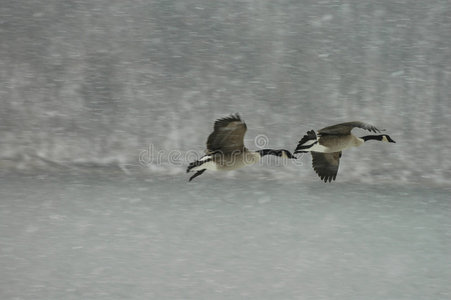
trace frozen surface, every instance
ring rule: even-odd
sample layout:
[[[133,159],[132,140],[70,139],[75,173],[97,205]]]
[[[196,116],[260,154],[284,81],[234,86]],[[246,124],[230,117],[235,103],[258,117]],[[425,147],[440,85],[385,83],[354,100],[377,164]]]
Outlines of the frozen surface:
[[[196,182],[186,183],[186,176],[132,176],[82,173],[53,176],[4,176],[0,183],[0,299],[166,299],[378,299],[451,299],[451,217],[450,189],[431,186],[339,183],[325,184],[318,180],[304,181],[294,179],[276,180],[244,173],[222,180],[223,175],[201,176]]]

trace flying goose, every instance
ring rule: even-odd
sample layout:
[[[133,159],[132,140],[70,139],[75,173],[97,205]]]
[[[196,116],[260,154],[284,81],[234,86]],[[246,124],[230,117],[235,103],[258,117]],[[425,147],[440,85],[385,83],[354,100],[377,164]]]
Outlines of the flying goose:
[[[202,174],[207,170],[234,170],[245,166],[254,164],[258,162],[260,158],[266,155],[275,155],[283,158],[296,159],[288,150],[282,149],[278,150],[270,149],[265,149],[254,151],[248,150],[244,145],[244,137],[247,127],[238,114],[234,114],[227,117],[216,120],[214,124],[214,131],[208,136],[206,155],[188,165],[187,172],[194,171],[197,173],[190,177],[189,181]]]
[[[315,171],[324,182],[330,182],[336,179],[339,166],[339,162],[342,155],[342,150],[352,147],[357,147],[369,140],[376,140],[384,142],[396,143],[391,137],[385,134],[377,135],[370,135],[359,137],[352,134],[351,130],[356,127],[376,133],[381,133],[375,126],[359,121],[353,121],[326,127],[317,131],[311,130],[300,140],[293,154],[300,153],[305,153],[310,152],[312,156],[312,166]]]

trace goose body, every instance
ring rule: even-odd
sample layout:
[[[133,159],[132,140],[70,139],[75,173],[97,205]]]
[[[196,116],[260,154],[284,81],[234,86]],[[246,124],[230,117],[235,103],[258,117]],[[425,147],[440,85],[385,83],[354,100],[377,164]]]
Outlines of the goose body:
[[[326,127],[317,131],[310,130],[299,142],[294,153],[303,153],[310,152],[312,156],[312,164],[313,168],[320,178],[326,182],[335,180],[338,172],[339,163],[343,150],[353,147],[357,147],[369,140],[376,140],[385,142],[396,143],[387,134],[375,135],[371,135],[359,137],[352,134],[351,130],[356,127],[376,133],[381,133],[375,126],[359,121],[355,121],[338,124]]]
[[[309,150],[311,151],[325,153],[332,153],[337,152],[353,147],[357,147],[364,143],[363,140],[351,134],[349,135],[343,135],[338,138],[333,135],[327,135],[320,137],[317,141]]]
[[[220,152],[208,155],[203,156],[198,162],[202,162],[200,164],[190,169],[190,171],[198,171],[203,169],[217,171],[217,170],[226,171],[235,170],[246,166],[255,164],[259,161],[261,157],[258,153],[250,151],[246,149],[244,151],[233,153],[229,153],[225,154]]]
[[[235,114],[215,121],[214,130],[209,136],[207,140],[207,146],[206,155],[188,165],[187,172],[195,171],[196,173],[190,177],[189,181],[202,174],[207,170],[218,171],[218,170],[225,171],[235,170],[258,162],[260,158],[266,155],[273,155],[285,158],[296,159],[288,150],[282,149],[278,150],[270,149],[265,149],[254,151],[248,150],[244,145],[244,137],[247,127],[238,114]]]

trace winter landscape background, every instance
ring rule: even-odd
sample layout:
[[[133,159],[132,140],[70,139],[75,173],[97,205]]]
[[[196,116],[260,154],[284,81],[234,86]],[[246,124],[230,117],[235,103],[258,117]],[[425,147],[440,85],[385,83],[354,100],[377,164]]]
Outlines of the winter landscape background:
[[[364,146],[368,152],[346,152],[343,158],[342,180],[357,180],[364,175],[383,173],[383,177],[406,182],[416,181],[447,182],[451,174],[451,161],[448,157],[448,129],[451,125],[451,51],[450,3],[445,0],[432,3],[420,1],[254,1],[212,2],[208,1],[8,1],[1,4],[0,59],[1,96],[0,157],[4,160],[14,160],[13,166],[29,167],[40,163],[36,156],[54,162],[69,164],[81,163],[126,165],[138,163],[139,153],[151,145],[154,151],[202,151],[215,119],[239,111],[248,125],[248,146],[253,149],[252,141],[259,134],[268,135],[270,146],[293,149],[305,131],[349,120],[363,120],[386,129],[399,144]],[[288,168],[294,173],[311,177],[311,169]],[[182,173],[184,167],[168,165],[164,169]],[[166,163],[170,158],[166,154],[161,160]]]
[[[403,0],[387,1],[252,1],[191,1],[19,0],[0,3],[0,299],[213,299],[218,298],[301,299],[451,299],[450,175],[451,169],[449,129],[451,125],[451,4],[448,0],[426,1]],[[312,169],[309,154],[293,162],[269,158],[254,166],[229,173],[209,173],[188,184],[185,170],[189,161],[202,154],[214,120],[238,111],[248,126],[246,144],[251,150],[262,147],[294,149],[304,132],[345,121],[362,120],[385,130],[398,143],[392,144],[373,142],[344,152],[336,182],[327,185],[321,182]]]

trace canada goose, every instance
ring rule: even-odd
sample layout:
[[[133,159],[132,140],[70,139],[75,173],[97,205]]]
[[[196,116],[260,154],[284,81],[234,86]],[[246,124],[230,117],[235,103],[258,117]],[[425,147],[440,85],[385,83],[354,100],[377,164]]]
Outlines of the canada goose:
[[[189,178],[189,182],[207,170],[234,170],[245,166],[254,164],[258,162],[260,158],[266,155],[274,155],[284,158],[297,159],[288,150],[282,149],[278,150],[270,149],[265,149],[254,151],[248,150],[244,145],[244,137],[247,127],[238,114],[234,114],[227,117],[216,120],[214,124],[214,131],[208,136],[206,154],[198,160],[188,164],[187,172],[193,171],[197,172]]]
[[[326,127],[317,131],[310,130],[299,142],[293,154],[300,153],[305,153],[310,152],[312,156],[312,166],[315,171],[324,182],[330,182],[336,179],[339,166],[339,161],[342,155],[342,150],[352,147],[357,147],[369,140],[376,140],[384,142],[396,143],[391,137],[385,134],[377,135],[370,135],[359,137],[351,134],[351,130],[356,127],[361,128],[376,133],[381,131],[374,126],[363,122],[353,121]]]

